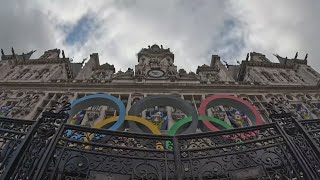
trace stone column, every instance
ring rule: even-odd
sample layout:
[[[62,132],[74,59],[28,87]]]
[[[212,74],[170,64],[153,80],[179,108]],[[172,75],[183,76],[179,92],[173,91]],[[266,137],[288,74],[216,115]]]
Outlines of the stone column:
[[[168,117],[168,130],[172,127],[175,122],[174,121],[172,117],[172,107],[166,106],[166,109]]]

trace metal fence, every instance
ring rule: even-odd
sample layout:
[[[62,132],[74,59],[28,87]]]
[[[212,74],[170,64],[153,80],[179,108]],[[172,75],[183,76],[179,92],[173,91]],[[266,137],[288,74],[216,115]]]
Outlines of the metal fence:
[[[38,122],[0,118],[0,168],[0,179],[68,179],[72,180],[93,179],[205,179],[221,179],[225,180],[252,179],[320,179],[320,153],[319,149],[320,131],[320,120],[297,121],[291,114],[276,114],[272,116],[273,123],[258,126],[215,132],[172,136],[161,136],[123,132],[118,132],[72,125],[68,125],[63,123],[67,116],[63,111],[56,112],[50,111],[43,114]]]

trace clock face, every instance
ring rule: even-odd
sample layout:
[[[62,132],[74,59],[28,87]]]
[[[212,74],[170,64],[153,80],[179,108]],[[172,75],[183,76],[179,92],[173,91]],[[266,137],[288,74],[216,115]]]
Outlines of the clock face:
[[[164,72],[161,70],[150,70],[149,72],[148,70],[148,75],[151,77],[157,77],[158,78],[164,76]]]

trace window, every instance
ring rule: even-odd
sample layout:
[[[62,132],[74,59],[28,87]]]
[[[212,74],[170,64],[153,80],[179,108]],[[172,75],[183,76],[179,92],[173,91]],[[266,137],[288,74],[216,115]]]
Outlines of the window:
[[[313,70],[309,68],[307,68],[307,71],[314,75],[316,77],[318,77],[318,74]]]
[[[274,82],[275,80],[272,75],[265,71],[262,71],[261,74],[269,81],[270,81]]]
[[[284,78],[289,82],[293,82],[293,81],[289,76],[289,75],[283,72],[280,72],[280,75]]]

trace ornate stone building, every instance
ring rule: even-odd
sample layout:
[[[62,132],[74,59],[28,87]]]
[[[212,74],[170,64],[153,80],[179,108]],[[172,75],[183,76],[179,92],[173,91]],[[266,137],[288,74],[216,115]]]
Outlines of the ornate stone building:
[[[39,118],[42,112],[50,108],[58,101],[66,101],[71,102],[86,96],[99,93],[106,93],[118,98],[125,104],[127,112],[133,104],[143,98],[154,95],[173,95],[183,99],[198,110],[203,100],[211,95],[229,95],[240,98],[250,103],[259,111],[264,123],[270,122],[268,104],[273,103],[284,103],[287,108],[296,115],[297,119],[315,119],[320,118],[320,74],[308,65],[307,55],[302,59],[298,59],[298,54],[292,59],[275,55],[280,63],[271,62],[265,55],[255,52],[248,53],[247,57],[238,65],[223,64],[220,56],[213,54],[209,64],[199,65],[195,72],[186,72],[183,68],[175,65],[174,55],[170,50],[157,45],[153,45],[142,49],[138,54],[138,61],[134,68],[129,68],[125,71],[115,71],[115,67],[109,63],[101,64],[97,53],[91,54],[89,59],[80,63],[74,63],[64,55],[64,51],[57,49],[48,50],[40,57],[36,59],[31,58],[33,51],[21,55],[15,54],[13,48],[11,54],[6,54],[1,49],[0,74],[0,116],[10,118],[35,120]],[[186,117],[181,110],[166,106],[156,106],[145,110],[139,115],[155,124],[165,135],[175,122]],[[208,116],[215,117],[227,123],[233,128],[256,125],[257,123],[246,116],[246,112],[242,112],[231,105],[217,105],[206,110]],[[119,114],[114,108],[106,106],[94,106],[81,111],[69,122],[73,124],[79,124],[91,127],[106,119]]]

